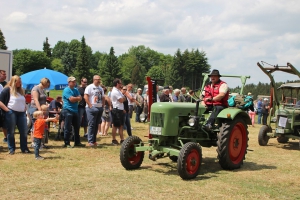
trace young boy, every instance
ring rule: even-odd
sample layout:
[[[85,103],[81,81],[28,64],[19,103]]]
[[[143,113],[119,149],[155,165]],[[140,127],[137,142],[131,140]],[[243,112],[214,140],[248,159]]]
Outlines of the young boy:
[[[44,119],[44,115],[43,111],[35,111],[33,114],[33,116],[36,120],[34,124],[33,134],[35,146],[35,156],[36,160],[43,160],[44,158],[39,155],[39,151],[43,137],[45,129],[46,123],[46,122],[53,121],[57,121],[57,119],[55,118],[50,118]]]
[[[44,104],[42,106],[41,104],[41,109],[43,113],[44,117],[44,119],[47,119],[49,114],[48,110],[48,106]],[[32,141],[31,147],[35,148],[34,136],[33,135],[34,130],[34,126],[32,126],[31,135],[31,143]],[[49,148],[46,146],[45,145],[45,137],[43,137],[42,142],[40,147],[41,149],[45,148]],[[34,125],[36,119],[33,114],[33,123]],[[46,123],[45,128],[48,128]]]

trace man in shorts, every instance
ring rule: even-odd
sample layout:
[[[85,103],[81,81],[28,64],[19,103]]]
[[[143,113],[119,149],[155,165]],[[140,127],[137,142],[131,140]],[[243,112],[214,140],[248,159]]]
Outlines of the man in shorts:
[[[124,118],[124,105],[123,103],[126,99],[127,98],[123,95],[121,91],[122,87],[122,82],[120,79],[116,78],[113,82],[113,86],[114,86],[111,93],[111,98],[113,107],[112,112],[112,126],[113,124],[112,131],[112,144],[114,145],[118,145],[119,143],[116,139],[116,130],[119,129],[119,133],[121,141],[120,140],[121,144],[124,140],[123,132]]]

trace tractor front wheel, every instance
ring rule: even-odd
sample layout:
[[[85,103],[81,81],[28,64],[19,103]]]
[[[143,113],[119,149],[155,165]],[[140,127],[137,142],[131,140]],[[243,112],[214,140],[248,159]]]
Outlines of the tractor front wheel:
[[[270,137],[267,134],[267,133],[269,129],[270,128],[266,125],[263,125],[260,129],[258,136],[258,142],[260,146],[266,146],[268,142]]]
[[[143,161],[144,157],[144,152],[142,151],[136,152],[135,149],[135,144],[140,144],[142,141],[139,137],[135,136],[130,136],[123,142],[120,151],[120,160],[123,167],[127,170],[129,170],[136,169],[140,167]]]
[[[240,168],[245,158],[245,154],[247,153],[248,139],[248,133],[247,126],[242,118],[236,118],[233,120],[227,120],[223,123],[218,135],[217,148],[219,163],[223,169],[230,170]]]
[[[200,146],[196,143],[192,142],[189,142],[184,145],[180,151],[180,152],[177,163],[178,172],[181,178],[184,179],[192,179],[196,177],[199,173],[200,168],[202,160],[202,151]]]

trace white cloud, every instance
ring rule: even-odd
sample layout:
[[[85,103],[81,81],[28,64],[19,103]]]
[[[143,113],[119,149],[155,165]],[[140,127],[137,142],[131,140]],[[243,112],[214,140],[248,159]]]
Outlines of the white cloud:
[[[2,1],[0,9],[0,27],[6,38],[7,46],[11,49],[28,48],[38,50],[42,50],[42,43],[48,36],[50,44],[54,46],[58,40],[70,41],[74,39],[80,40],[84,34],[88,45],[95,51],[108,52],[112,45],[117,55],[124,53],[132,46],[144,45],[163,53],[173,55],[178,48],[182,50],[196,48],[206,52],[212,68],[219,68],[221,72],[229,74],[245,74],[253,76],[248,82],[270,82],[257,66],[256,62],[263,60],[275,64],[285,64],[289,61],[300,69],[300,29],[298,23],[300,16],[300,1],[292,0],[287,1],[281,0],[246,0],[242,1],[238,0],[225,1],[219,0],[190,0],[186,1],[178,0],[169,1],[163,0],[104,0],[100,1],[94,0],[87,1],[81,0],[57,0],[49,1],[18,0],[14,1]],[[279,81],[284,81],[286,77],[282,76]]]

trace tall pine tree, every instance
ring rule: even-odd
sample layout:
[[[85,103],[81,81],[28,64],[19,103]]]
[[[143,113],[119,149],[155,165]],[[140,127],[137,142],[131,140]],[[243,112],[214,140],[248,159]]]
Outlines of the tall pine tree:
[[[50,45],[48,42],[48,37],[46,37],[46,41],[43,42],[43,51],[46,53],[47,57],[51,58],[52,54],[51,50]]]
[[[110,48],[110,52],[106,57],[105,55],[105,59],[103,63],[99,62],[100,66],[100,73],[99,75],[101,76],[103,84],[107,86],[112,86],[113,80],[116,78],[120,78],[121,70],[119,64],[118,59],[115,55],[114,48],[112,47]]]
[[[87,46],[85,41],[85,37],[83,36],[81,40],[81,43],[78,50],[77,60],[76,64],[76,68],[74,72],[74,76],[78,78],[79,81],[82,77],[89,77],[89,62],[87,50]]]
[[[7,48],[5,38],[0,28],[0,49],[7,50]]]

